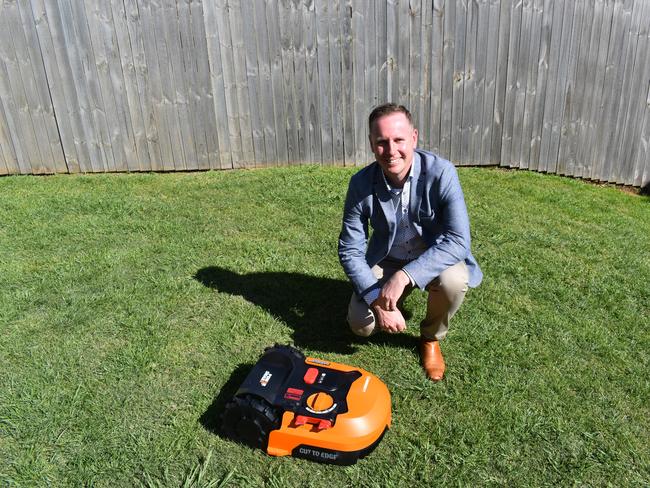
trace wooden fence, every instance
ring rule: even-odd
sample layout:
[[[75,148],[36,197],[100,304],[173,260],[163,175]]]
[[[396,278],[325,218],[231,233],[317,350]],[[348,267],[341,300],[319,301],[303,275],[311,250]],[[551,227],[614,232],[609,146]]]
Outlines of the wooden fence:
[[[420,144],[462,165],[502,165],[640,186],[650,181],[650,0],[4,0],[0,2],[0,174],[72,172],[191,170],[312,163],[362,165],[371,160],[367,142],[366,116],[373,105],[390,100],[410,106],[420,131]]]

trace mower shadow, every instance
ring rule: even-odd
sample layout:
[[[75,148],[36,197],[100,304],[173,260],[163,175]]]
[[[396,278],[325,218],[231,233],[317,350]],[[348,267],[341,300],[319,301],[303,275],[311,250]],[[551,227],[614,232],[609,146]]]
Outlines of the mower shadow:
[[[347,307],[352,290],[348,282],[341,280],[307,275],[299,273],[277,272],[267,272],[240,274],[224,268],[210,266],[197,271],[194,278],[205,286],[223,293],[240,296],[264,309],[273,316],[278,318],[293,329],[293,341],[296,347],[309,349],[314,351],[350,354],[354,352],[355,345],[369,340],[354,336],[349,330],[346,320]],[[399,348],[412,349],[416,347],[415,337],[405,334],[390,335],[386,334],[378,334],[369,339],[370,343],[388,345]]]
[[[239,387],[243,382],[254,365],[253,363],[243,363],[238,365],[206,411],[200,416],[199,421],[206,430],[220,437],[224,437],[221,432],[221,418],[226,404],[235,394]]]

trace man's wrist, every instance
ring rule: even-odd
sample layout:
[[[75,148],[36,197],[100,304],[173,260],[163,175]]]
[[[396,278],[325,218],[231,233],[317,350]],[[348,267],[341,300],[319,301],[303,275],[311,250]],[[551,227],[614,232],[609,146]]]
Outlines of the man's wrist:
[[[407,269],[402,268],[401,270],[406,276],[410,285],[414,287],[416,286],[415,280],[413,278],[406,270]]]

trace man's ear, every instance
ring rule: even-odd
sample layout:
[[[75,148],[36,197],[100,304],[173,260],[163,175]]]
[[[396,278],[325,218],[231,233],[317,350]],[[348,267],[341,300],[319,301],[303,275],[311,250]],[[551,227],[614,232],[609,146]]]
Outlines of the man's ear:
[[[372,135],[370,134],[368,134],[368,138],[370,145],[371,150],[374,152],[373,141]]]
[[[418,138],[418,130],[414,128],[413,131],[413,136],[414,146],[417,146]]]

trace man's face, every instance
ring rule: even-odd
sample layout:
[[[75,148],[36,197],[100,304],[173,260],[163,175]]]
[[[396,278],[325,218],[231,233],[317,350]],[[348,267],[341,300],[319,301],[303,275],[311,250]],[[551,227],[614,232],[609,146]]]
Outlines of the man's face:
[[[383,116],[374,122],[369,138],[372,150],[389,183],[394,186],[400,186],[404,183],[412,164],[414,151],[417,145],[418,132],[410,123],[406,116],[399,112]]]

